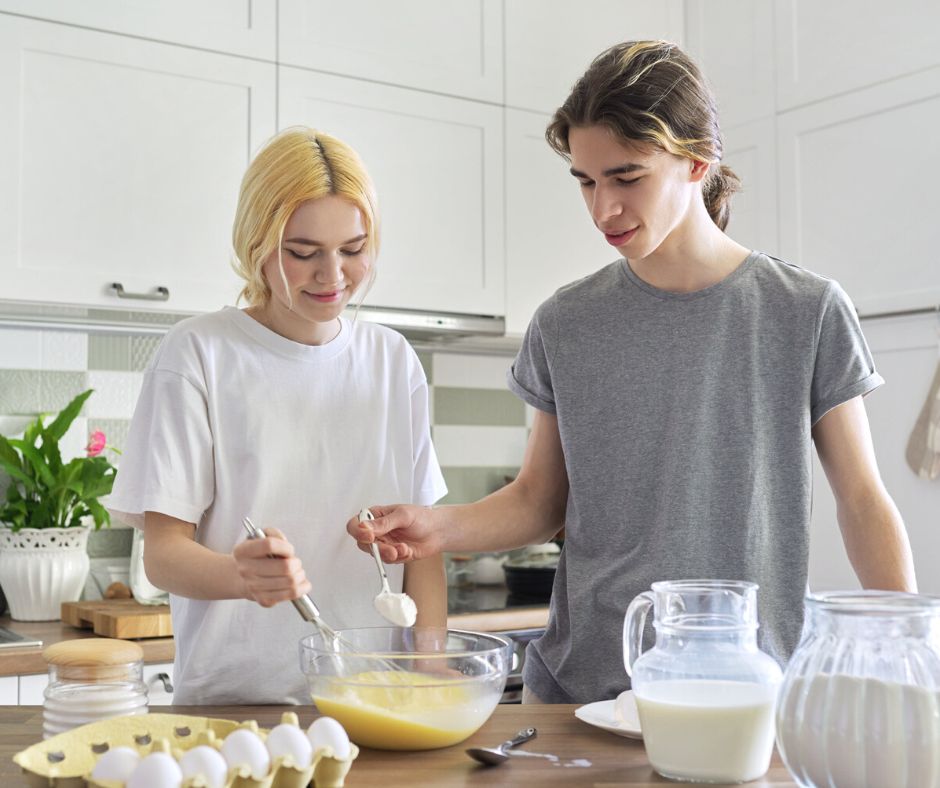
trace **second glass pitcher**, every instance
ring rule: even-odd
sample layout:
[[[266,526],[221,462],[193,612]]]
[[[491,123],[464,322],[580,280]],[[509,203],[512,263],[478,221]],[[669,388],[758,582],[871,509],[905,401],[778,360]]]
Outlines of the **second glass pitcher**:
[[[682,580],[653,583],[652,589],[635,597],[626,611],[623,633],[624,661],[638,709],[645,747],[652,766],[664,777],[699,782],[732,783],[756,779],[768,770],[773,748],[775,703],[782,672],[776,662],[757,648],[757,584],[725,580]],[[655,646],[643,654],[643,627],[650,608],[654,609]]]

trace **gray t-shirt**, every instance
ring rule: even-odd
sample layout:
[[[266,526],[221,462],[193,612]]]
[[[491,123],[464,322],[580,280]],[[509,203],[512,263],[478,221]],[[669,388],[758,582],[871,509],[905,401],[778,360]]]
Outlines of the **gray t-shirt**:
[[[537,310],[508,377],[509,387],[528,404],[557,416],[570,486],[566,516],[566,542],[556,576],[546,634],[527,648],[524,682],[544,701],[584,703],[611,698],[630,686],[622,660],[621,623],[629,601],[656,581],[703,578],[740,579],[759,583],[760,647],[784,664],[800,638],[806,585],[812,492],[811,427],[828,410],[881,384],[849,298],[837,283],[755,251],[733,272],[716,285],[691,293],[669,293],[643,282],[622,259],[558,291]]]

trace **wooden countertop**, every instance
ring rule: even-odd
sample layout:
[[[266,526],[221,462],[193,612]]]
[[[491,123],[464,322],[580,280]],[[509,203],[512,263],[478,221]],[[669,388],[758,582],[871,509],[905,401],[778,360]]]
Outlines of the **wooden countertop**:
[[[612,788],[687,784],[661,778],[650,768],[642,743],[613,735],[585,724],[574,717],[575,705],[518,706],[500,705],[482,729],[465,742],[446,749],[411,753],[402,753],[363,749],[346,779],[347,788],[402,786],[484,786],[491,787],[526,785],[590,786]],[[0,706],[0,786],[26,785],[25,778],[10,758],[17,752],[41,740],[42,708]],[[283,710],[294,710],[306,727],[316,715],[314,707],[254,706],[181,707],[160,707],[160,713],[192,714],[238,720],[254,719],[267,729],[279,723]],[[495,746],[531,724],[538,728],[538,737],[521,747],[531,753],[554,754],[559,760],[559,766],[542,757],[514,757],[500,767],[486,768],[477,765],[463,753],[468,746]],[[764,778],[747,784],[748,788],[793,788],[797,786],[775,752],[769,773]]]
[[[61,641],[98,636],[88,629],[78,629],[60,621],[42,622],[27,622],[15,621],[7,617],[1,617],[0,625],[18,633],[40,639],[43,643],[42,647],[0,648],[0,676],[21,675],[43,673],[47,672],[47,666],[41,655],[45,647]],[[158,663],[173,662],[175,653],[175,645],[172,637],[164,637],[135,640],[144,649],[144,663]]]
[[[43,647],[6,648],[0,649],[0,676],[46,673],[47,667],[41,655],[43,648],[59,641],[97,636],[90,630],[79,630],[60,621],[48,622],[22,622],[12,620],[8,617],[0,617],[0,625],[24,635],[35,637],[43,642]],[[548,617],[548,606],[536,607],[519,607],[479,613],[465,613],[448,616],[448,624],[450,628],[480,631],[497,631],[544,627]],[[164,637],[135,640],[144,649],[144,663],[157,663],[172,662],[175,654],[173,637]]]

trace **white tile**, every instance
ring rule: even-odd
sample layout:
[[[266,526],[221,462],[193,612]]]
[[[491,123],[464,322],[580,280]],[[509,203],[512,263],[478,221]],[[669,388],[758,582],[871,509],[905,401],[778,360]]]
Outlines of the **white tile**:
[[[527,428],[523,427],[449,426],[435,426],[433,439],[439,462],[442,466],[451,467],[520,466],[523,458],[527,436]]]
[[[533,426],[536,409],[526,403],[525,405],[526,426],[530,429]]]
[[[94,393],[85,404],[85,413],[88,418],[130,419],[133,414],[143,381],[143,373],[96,370],[89,370],[86,375],[87,387],[95,389]]]
[[[466,388],[506,389],[506,374],[512,363],[512,358],[503,356],[480,356],[456,354],[437,353],[433,355],[433,372],[432,381],[434,386]]]
[[[35,418],[32,416],[0,416],[0,435],[7,437],[21,437],[26,427]]]
[[[0,369],[24,369],[37,370],[42,368],[42,354],[41,331],[26,329],[12,329],[0,328]]]
[[[53,331],[43,331],[41,336],[42,354],[42,368],[46,370],[77,371],[83,371],[87,369],[88,348],[88,334],[83,332]]]

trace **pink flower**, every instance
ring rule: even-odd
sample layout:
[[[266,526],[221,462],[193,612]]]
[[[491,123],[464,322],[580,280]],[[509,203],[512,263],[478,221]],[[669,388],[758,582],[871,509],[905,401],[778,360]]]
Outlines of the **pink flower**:
[[[106,446],[106,435],[100,430],[92,433],[86,449],[87,456],[94,457],[102,453]]]

